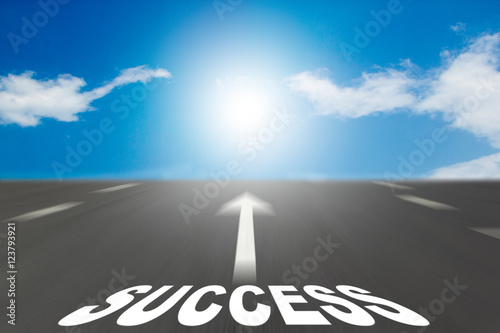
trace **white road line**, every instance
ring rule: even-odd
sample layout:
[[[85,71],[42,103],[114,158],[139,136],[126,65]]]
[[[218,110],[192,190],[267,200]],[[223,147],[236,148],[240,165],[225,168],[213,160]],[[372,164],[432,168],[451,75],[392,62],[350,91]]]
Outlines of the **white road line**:
[[[132,183],[128,184],[125,184],[103,189],[91,192],[92,193],[107,193],[124,189],[132,187],[139,185],[139,183]]]
[[[499,239],[500,239],[500,227],[474,227],[472,228],[468,228],[470,229],[477,232]]]
[[[386,186],[392,189],[405,190],[414,190],[414,188],[408,186],[400,185],[396,183],[390,182],[377,181],[371,183],[382,186]]]
[[[55,213],[73,208],[84,203],[82,202],[70,202],[66,203],[47,208],[38,210],[5,220],[6,221],[24,222]]]
[[[253,215],[261,213],[275,215],[272,206],[248,193],[244,194],[223,205],[217,215],[238,212],[240,212],[239,226],[238,230],[236,254],[233,276],[233,285],[256,284],[257,279],[256,268],[254,225]]]
[[[394,195],[397,197],[403,200],[417,204],[438,210],[457,210],[457,208],[438,202],[418,197],[411,195],[403,194],[401,195]]]

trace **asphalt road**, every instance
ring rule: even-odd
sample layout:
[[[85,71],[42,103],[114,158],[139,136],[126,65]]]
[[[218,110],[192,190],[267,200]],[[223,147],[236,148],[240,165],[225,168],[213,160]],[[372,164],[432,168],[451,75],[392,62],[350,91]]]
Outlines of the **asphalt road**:
[[[445,183],[411,182],[393,191],[387,186],[370,182],[232,182],[186,223],[178,207],[183,203],[192,206],[194,189],[203,189],[205,182],[139,182],[136,186],[113,188],[131,182],[1,182],[0,187],[1,303],[5,313],[0,323],[0,332],[352,332],[469,332],[500,333],[500,238],[500,191],[500,182]],[[376,322],[374,326],[362,327],[351,325],[324,314],[332,326],[286,326],[271,297],[268,285],[300,285],[318,285],[334,290],[337,285],[355,286],[419,312],[426,308],[431,325],[423,329],[398,323],[372,313]],[[144,325],[133,327],[118,326],[116,322],[123,310],[90,323],[71,328],[58,326],[58,321],[83,305],[96,305],[116,290],[137,285],[152,285],[154,291],[164,285],[173,285],[175,290],[185,285],[194,285],[193,291],[204,286],[221,285],[228,291],[227,295],[206,297],[202,302],[206,305],[213,301],[224,307],[218,316],[207,324],[196,328],[181,325],[177,317],[182,300],[162,316]],[[221,205],[246,191],[273,205],[276,215],[258,215],[254,217],[256,252],[257,284],[267,293],[257,297],[257,301],[271,304],[273,309],[270,319],[261,327],[243,327],[234,321],[228,310],[228,299],[231,292],[238,228],[238,215],[216,215]],[[16,221],[16,326],[7,325],[6,308],[9,301],[7,294],[7,221]],[[324,303],[308,298],[308,304],[297,306],[298,310],[319,310]],[[315,249],[325,243],[336,244],[330,251],[323,250],[321,260],[315,257]],[[446,293],[451,282],[467,287],[454,294]]]

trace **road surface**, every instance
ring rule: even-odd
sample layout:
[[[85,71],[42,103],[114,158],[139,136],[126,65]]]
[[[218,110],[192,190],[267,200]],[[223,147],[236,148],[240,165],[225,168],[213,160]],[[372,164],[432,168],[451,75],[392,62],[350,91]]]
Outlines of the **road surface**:
[[[382,182],[232,182],[195,209],[192,202],[198,189],[202,192],[207,182],[143,182],[0,182],[0,230],[2,273],[2,306],[5,310],[11,300],[7,296],[7,224],[16,221],[16,326],[9,325],[4,314],[0,327],[1,332],[356,332],[469,332],[500,333],[500,186],[499,182],[407,182],[393,189]],[[334,290],[337,285],[356,286],[424,315],[432,324],[424,328],[405,325],[371,313],[377,323],[368,327],[352,326],[324,313],[331,326],[287,326],[267,289],[271,285],[296,285],[299,290],[306,285],[318,285]],[[83,305],[97,305],[118,290],[138,285],[152,285],[154,291],[165,285],[173,285],[172,293],[184,285],[193,285],[193,290],[210,285],[224,286],[228,292],[222,296],[206,296],[200,306],[213,302],[224,306],[218,316],[207,324],[197,327],[181,326],[177,316],[183,300],[157,319],[136,327],[123,327],[116,324],[122,310],[93,322],[73,327],[58,326],[59,321]],[[228,299],[234,287],[232,283],[238,235],[238,214],[217,214],[222,205],[247,191],[273,206],[274,214],[254,215],[256,283],[266,293],[255,298],[258,302],[271,305],[272,313],[268,321],[260,327],[244,327],[233,319],[228,308]],[[297,306],[297,310],[319,310],[321,303],[309,298],[307,304]],[[179,208],[188,206],[197,212],[186,218]],[[450,286],[459,284],[459,290],[450,290]]]

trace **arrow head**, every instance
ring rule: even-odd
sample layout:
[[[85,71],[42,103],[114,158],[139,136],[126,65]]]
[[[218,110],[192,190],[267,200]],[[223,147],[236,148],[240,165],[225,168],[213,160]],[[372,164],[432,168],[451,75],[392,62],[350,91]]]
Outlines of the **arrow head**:
[[[275,215],[273,207],[268,203],[249,193],[250,192],[246,192],[241,195],[223,205],[219,210],[216,215],[219,215],[235,213],[240,213],[241,209],[245,206],[249,206],[253,207],[253,212],[258,213],[271,215]]]

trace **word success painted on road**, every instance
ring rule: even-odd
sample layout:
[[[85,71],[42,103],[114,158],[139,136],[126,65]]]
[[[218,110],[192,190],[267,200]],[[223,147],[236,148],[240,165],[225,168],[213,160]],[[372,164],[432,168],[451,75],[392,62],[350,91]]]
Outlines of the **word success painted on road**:
[[[294,286],[284,285],[273,285],[268,288],[286,325],[332,325],[327,317],[336,319],[349,324],[359,326],[371,326],[375,324],[372,313],[403,324],[414,326],[429,326],[429,322],[419,314],[394,302],[377,297],[363,289],[346,285],[340,285],[336,287],[343,297],[328,288],[314,285],[304,286],[303,291],[307,296],[325,303],[319,307],[322,311],[299,311],[294,309],[292,305],[308,303],[305,297],[300,294]],[[118,317],[117,324],[121,326],[136,326],[145,324],[159,317],[168,311],[190,292],[193,286],[182,286],[164,302],[153,309],[144,310],[174,286],[168,285],[160,288],[127,309]],[[153,287],[149,285],[140,285],[122,290],[110,296],[105,300],[110,306],[103,310],[92,312],[100,306],[85,306],[75,311],[58,322],[60,326],[75,326],[85,324],[105,317],[122,309],[134,301],[134,294],[147,294]],[[214,294],[221,297],[227,293],[224,287],[217,285],[210,285],[196,290],[185,300],[178,313],[177,317],[180,324],[191,327],[204,325],[215,319],[224,306],[212,302],[203,312],[198,310],[198,304],[202,298],[208,294]],[[241,325],[248,326],[259,326],[265,324],[271,316],[271,306],[257,303],[257,307],[251,311],[244,308],[243,301],[244,295],[249,294],[256,296],[266,293],[259,286],[245,285],[236,288],[229,297],[229,308],[232,318]],[[352,299],[367,303],[363,306],[358,305],[344,298],[346,296]]]
[[[217,214],[239,214],[239,226],[233,275],[233,285],[237,286],[228,298],[226,289],[219,285],[205,286],[191,293],[181,306],[177,316],[179,323],[185,326],[199,326],[207,324],[218,316],[223,307],[214,301],[207,307],[203,306],[204,310],[200,310],[200,301],[210,295],[228,303],[230,314],[237,323],[246,326],[259,326],[265,324],[271,316],[271,306],[257,302],[257,296],[265,294],[264,290],[257,286],[254,225],[253,214],[275,215],[271,205],[249,193],[245,193],[223,205]],[[430,326],[429,321],[419,314],[394,302],[373,295],[368,290],[346,285],[336,286],[337,291],[317,285],[306,285],[300,294],[295,286],[287,285],[270,285],[268,289],[286,325],[332,325],[328,318],[337,320],[356,326],[371,326],[375,324],[374,314],[402,324],[414,326]],[[136,326],[145,324],[161,316],[181,301],[194,287],[190,285],[181,287],[162,303],[154,308],[151,304],[158,304],[156,300],[175,286],[165,285],[140,300],[128,308],[118,317],[117,324],[121,326]],[[123,309],[134,302],[136,294],[148,294],[154,288],[149,285],[140,285],[116,292],[105,300],[110,306],[98,311],[99,306],[84,306],[58,321],[60,326],[75,326],[85,324],[105,317]],[[296,310],[292,304],[307,304],[306,296],[322,303],[317,310]],[[251,310],[246,309],[243,302],[244,296],[247,301],[251,296],[258,305]],[[347,299],[355,300],[363,304],[359,305]]]

